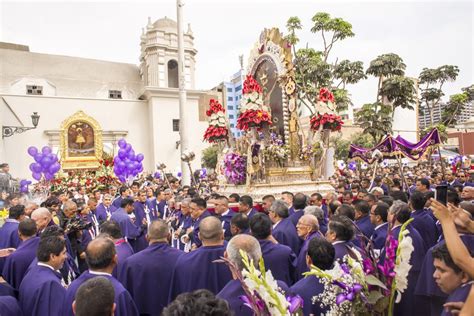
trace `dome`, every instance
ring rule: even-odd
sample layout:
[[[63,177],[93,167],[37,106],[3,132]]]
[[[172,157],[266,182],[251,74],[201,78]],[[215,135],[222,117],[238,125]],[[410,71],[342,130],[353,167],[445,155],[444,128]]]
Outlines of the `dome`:
[[[165,18],[159,19],[153,23],[153,27],[157,29],[171,28],[176,29],[177,29],[177,22],[173,20],[168,18],[166,16],[164,17]]]

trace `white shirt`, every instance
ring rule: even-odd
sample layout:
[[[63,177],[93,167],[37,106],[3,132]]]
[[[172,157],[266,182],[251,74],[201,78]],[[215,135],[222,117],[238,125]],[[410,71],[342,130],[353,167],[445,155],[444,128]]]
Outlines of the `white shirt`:
[[[381,227],[385,225],[388,225],[388,223],[386,222],[381,224],[377,226],[376,226],[374,230],[377,230]]]
[[[89,270],[89,273],[94,275],[103,276],[112,276],[111,274],[104,272],[95,271]]]
[[[37,265],[39,266],[46,267],[52,270],[52,271],[56,271],[53,267],[47,264],[42,262],[38,262]]]

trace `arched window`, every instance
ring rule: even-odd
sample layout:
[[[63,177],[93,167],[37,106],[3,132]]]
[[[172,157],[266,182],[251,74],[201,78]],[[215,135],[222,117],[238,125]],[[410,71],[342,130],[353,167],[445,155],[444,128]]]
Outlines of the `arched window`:
[[[168,87],[171,88],[179,88],[178,67],[178,62],[177,64],[176,60],[169,60],[167,65],[168,71]]]

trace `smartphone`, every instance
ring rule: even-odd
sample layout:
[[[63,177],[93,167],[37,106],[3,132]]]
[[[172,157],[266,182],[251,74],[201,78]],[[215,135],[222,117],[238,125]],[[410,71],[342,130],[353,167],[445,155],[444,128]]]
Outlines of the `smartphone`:
[[[447,205],[447,201],[448,187],[447,185],[438,185],[437,187],[436,185],[435,198],[436,200],[445,205]]]

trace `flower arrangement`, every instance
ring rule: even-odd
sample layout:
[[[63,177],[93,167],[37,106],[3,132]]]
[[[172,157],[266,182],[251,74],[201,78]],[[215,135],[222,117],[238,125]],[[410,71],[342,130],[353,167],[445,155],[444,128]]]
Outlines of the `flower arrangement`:
[[[407,225],[413,220],[409,220],[402,225],[398,239],[394,239],[391,234],[387,234],[385,257],[382,264],[378,264],[378,259],[375,255],[370,243],[367,247],[367,256],[364,260],[357,251],[354,258],[346,254],[341,263],[337,261],[332,269],[324,271],[314,266],[304,275],[316,275],[324,285],[324,292],[314,297],[313,301],[320,302],[322,308],[328,308],[328,315],[379,315],[384,314],[393,315],[394,304],[399,302],[408,285],[407,277],[411,267],[409,263],[413,250],[412,239],[408,234]]]
[[[290,153],[289,145],[285,145],[282,139],[274,133],[270,133],[270,144],[263,149],[263,155],[266,161],[275,162],[278,166],[283,167]]]
[[[320,143],[316,142],[312,145],[307,145],[302,148],[299,154],[299,159],[302,161],[307,161],[313,158],[314,156],[318,161],[322,154],[323,154],[323,150]]]
[[[253,312],[257,316],[286,315],[302,315],[303,299],[299,296],[289,296],[287,297],[274,278],[270,270],[266,272],[263,259],[261,257],[257,269],[255,266],[253,260],[249,258],[248,254],[240,249],[240,254],[245,268],[241,271],[231,262],[224,257],[217,261],[226,263],[228,266],[241,283],[243,290],[244,288],[245,295],[239,297]]]
[[[209,105],[209,109],[205,112],[209,119],[209,125],[204,134],[204,139],[210,143],[216,143],[221,140],[227,140],[228,136],[227,120],[225,114],[225,110],[223,106],[215,99],[211,99]]]
[[[271,117],[270,108],[263,104],[262,93],[262,89],[256,80],[251,75],[247,75],[246,79],[244,82],[243,94],[241,103],[240,112],[237,122],[237,128],[246,131],[253,127],[260,129],[266,125],[272,124]]]
[[[247,157],[237,153],[229,152],[224,157],[224,174],[226,178],[228,183],[235,184],[241,184],[245,183],[246,179],[247,161]]]
[[[334,103],[334,97],[333,93],[328,90],[330,89],[325,88],[321,88],[319,92],[319,98],[318,98],[320,102],[329,103]]]
[[[322,114],[318,113],[317,114],[312,116],[310,120],[310,125],[311,129],[315,132],[319,130],[321,126],[323,130],[329,130],[333,132],[338,131],[340,131],[344,123],[342,120],[340,116],[334,114],[326,113]]]

